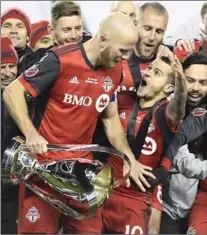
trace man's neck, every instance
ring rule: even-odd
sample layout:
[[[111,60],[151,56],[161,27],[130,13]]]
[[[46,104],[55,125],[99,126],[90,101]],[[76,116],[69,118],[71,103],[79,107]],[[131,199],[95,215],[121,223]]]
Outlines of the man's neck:
[[[27,45],[26,44],[24,48],[15,48],[17,52],[21,52],[21,51],[25,50],[25,49]]]
[[[163,99],[167,97],[166,96],[162,94],[159,95],[158,95],[153,99],[147,100],[143,98],[140,98],[139,100],[139,104],[141,108],[149,108],[153,106],[154,104]]]
[[[99,54],[100,49],[98,44],[98,40],[97,42],[96,38],[93,38],[91,39],[85,43],[83,45],[84,49],[88,59],[94,67],[95,66],[99,66],[100,64],[100,59],[99,61],[100,56],[100,52]]]

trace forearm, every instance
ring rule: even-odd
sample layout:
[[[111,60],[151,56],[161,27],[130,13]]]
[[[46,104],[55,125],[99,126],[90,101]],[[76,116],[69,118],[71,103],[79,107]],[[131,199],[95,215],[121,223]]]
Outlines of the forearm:
[[[36,132],[36,130],[29,116],[25,99],[24,94],[25,91],[22,85],[17,81],[16,81],[4,91],[3,96],[4,101],[10,114],[14,120],[21,131],[25,136],[26,137],[32,132]]]
[[[114,115],[113,117],[108,118],[104,118],[102,119],[104,127],[105,132],[108,139],[113,147],[117,149],[118,151],[122,152],[126,155],[132,160],[134,160],[134,156],[129,146],[125,133],[118,115]]]
[[[187,96],[187,89],[185,79],[179,78],[181,79],[176,79],[175,86],[174,95],[172,99],[170,101],[168,105],[168,115],[173,124],[178,125],[185,115],[185,108]]]

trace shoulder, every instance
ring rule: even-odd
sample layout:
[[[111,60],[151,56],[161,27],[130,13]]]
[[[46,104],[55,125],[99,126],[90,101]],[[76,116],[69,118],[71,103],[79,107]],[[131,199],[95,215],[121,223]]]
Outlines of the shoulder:
[[[49,50],[50,51],[51,51],[57,55],[58,56],[64,55],[75,51],[80,50],[80,44],[78,43],[67,43],[69,44],[65,44],[60,46],[56,46]]]

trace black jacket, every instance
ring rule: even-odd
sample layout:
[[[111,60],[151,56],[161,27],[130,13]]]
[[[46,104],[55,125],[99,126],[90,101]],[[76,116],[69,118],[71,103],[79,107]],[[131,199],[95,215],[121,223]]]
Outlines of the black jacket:
[[[27,54],[32,52],[32,50],[27,44],[25,48],[25,49],[18,51],[17,52],[19,60],[20,61],[23,56]]]
[[[1,95],[1,156],[2,158],[3,154],[11,139],[16,136],[21,134],[21,133],[14,121],[10,115],[6,107],[3,99]],[[1,92],[2,94],[2,91]]]
[[[180,147],[188,143],[190,152],[194,153],[195,154],[201,152],[205,158],[205,155],[207,158],[207,147],[206,149],[207,141],[207,110],[201,107],[197,107],[199,108],[194,109],[182,122],[179,127],[179,129],[175,136],[166,153],[166,155],[173,159],[177,153]]]

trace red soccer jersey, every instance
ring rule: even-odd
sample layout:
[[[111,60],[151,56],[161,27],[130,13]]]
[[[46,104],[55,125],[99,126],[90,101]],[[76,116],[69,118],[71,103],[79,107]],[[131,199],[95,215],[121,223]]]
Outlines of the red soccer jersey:
[[[97,118],[109,103],[113,95],[121,80],[122,68],[121,63],[109,70],[105,70],[100,67],[95,67],[91,64],[86,55],[82,44],[76,44],[72,45],[65,45],[57,47],[48,52],[39,63],[28,70],[19,77],[19,80],[33,97],[39,96],[41,101],[36,106],[36,114],[34,122],[40,134],[51,144],[91,144],[94,131],[97,122]],[[49,152],[43,156],[51,159],[55,159],[85,156],[88,153],[78,152]]]
[[[147,135],[145,139],[145,142],[141,151],[141,155],[137,158],[139,162],[143,164],[151,167],[156,168],[161,165],[168,169],[169,169],[171,164],[169,158],[162,158],[163,153],[166,145],[166,139],[168,134],[174,136],[174,131],[172,127],[171,123],[166,113],[166,109],[168,101],[169,100],[165,100],[161,102],[160,107],[155,108],[151,123],[149,126]],[[119,113],[122,124],[124,128],[125,133],[127,133],[127,129],[129,121],[130,116],[132,111],[132,107],[127,109],[123,109],[119,108]],[[118,160],[112,156],[109,160],[115,171],[116,177],[122,177],[123,162]],[[116,189],[121,191],[127,195],[133,196],[134,195],[143,195],[143,193],[139,192],[138,188],[134,185],[127,189],[124,185]],[[136,135],[139,129],[142,124],[143,119],[147,113],[148,113],[149,109],[142,109],[138,111],[136,122],[135,131]],[[162,122],[166,128],[165,130],[158,125],[158,120],[159,118],[159,123]]]
[[[207,41],[196,41],[195,44],[195,48],[194,52],[205,51],[206,54],[207,52]],[[180,61],[184,61],[186,57],[187,57],[189,53],[185,51],[184,47],[181,51],[177,46],[174,51],[174,54],[178,57]]]

